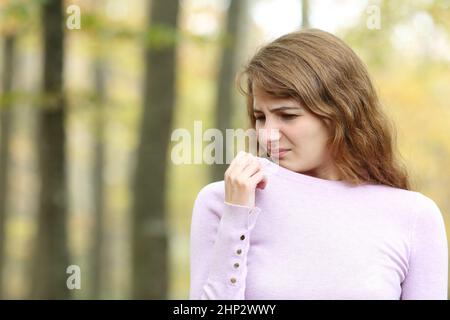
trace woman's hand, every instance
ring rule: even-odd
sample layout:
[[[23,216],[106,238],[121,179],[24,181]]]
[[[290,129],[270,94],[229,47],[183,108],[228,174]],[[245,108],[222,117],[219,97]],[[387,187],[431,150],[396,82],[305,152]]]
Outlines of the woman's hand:
[[[261,165],[257,158],[251,154],[246,152],[240,151],[230,164],[224,175],[225,187],[225,200],[227,203],[252,207],[255,205],[255,192],[256,188],[264,189],[267,183],[267,179],[264,175],[262,171]]]

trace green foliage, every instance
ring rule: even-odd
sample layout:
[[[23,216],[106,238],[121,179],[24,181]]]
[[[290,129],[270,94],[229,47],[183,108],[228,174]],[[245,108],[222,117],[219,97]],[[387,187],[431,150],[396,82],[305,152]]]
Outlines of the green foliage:
[[[38,22],[40,5],[47,2],[49,0],[15,0],[13,1],[9,1],[0,4],[0,34],[9,35],[27,32],[35,28]]]
[[[143,36],[145,45],[149,48],[156,50],[163,50],[167,48],[173,47],[176,43],[178,38],[178,34],[177,30],[165,25],[161,24],[155,24],[150,27],[146,31]]]

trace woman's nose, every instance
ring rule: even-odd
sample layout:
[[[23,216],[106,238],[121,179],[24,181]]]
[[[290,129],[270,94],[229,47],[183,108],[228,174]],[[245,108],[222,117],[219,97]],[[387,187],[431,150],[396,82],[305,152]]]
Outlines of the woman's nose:
[[[260,128],[259,134],[260,138],[260,142],[265,146],[270,148],[275,149],[278,147],[278,143],[280,139],[281,133],[280,135],[280,131],[278,128],[270,127]]]

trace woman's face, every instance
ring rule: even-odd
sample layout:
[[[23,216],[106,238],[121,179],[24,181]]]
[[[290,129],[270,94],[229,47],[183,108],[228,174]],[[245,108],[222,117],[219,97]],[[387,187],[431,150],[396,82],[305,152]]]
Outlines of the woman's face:
[[[328,150],[326,146],[328,135],[326,128],[322,121],[306,109],[302,107],[300,103],[293,99],[284,99],[274,98],[258,88],[254,88],[253,93],[253,105],[254,115],[256,119],[256,129],[259,142],[272,158],[282,166],[293,171],[328,180],[339,180],[334,168],[330,159]]]

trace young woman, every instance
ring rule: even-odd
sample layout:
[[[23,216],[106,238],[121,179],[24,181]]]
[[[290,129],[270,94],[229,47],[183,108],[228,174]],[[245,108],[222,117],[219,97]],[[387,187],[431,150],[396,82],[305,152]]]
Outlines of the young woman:
[[[397,160],[392,127],[383,111],[364,64],[344,42],[331,34],[315,28],[285,35],[260,49],[245,68],[248,113],[252,127],[256,129],[258,141],[276,163],[241,151],[228,167],[223,181],[211,183],[201,190],[194,205],[191,228],[191,299],[447,299],[448,261],[447,239],[442,215],[434,201],[420,193],[410,190],[407,173]]]

